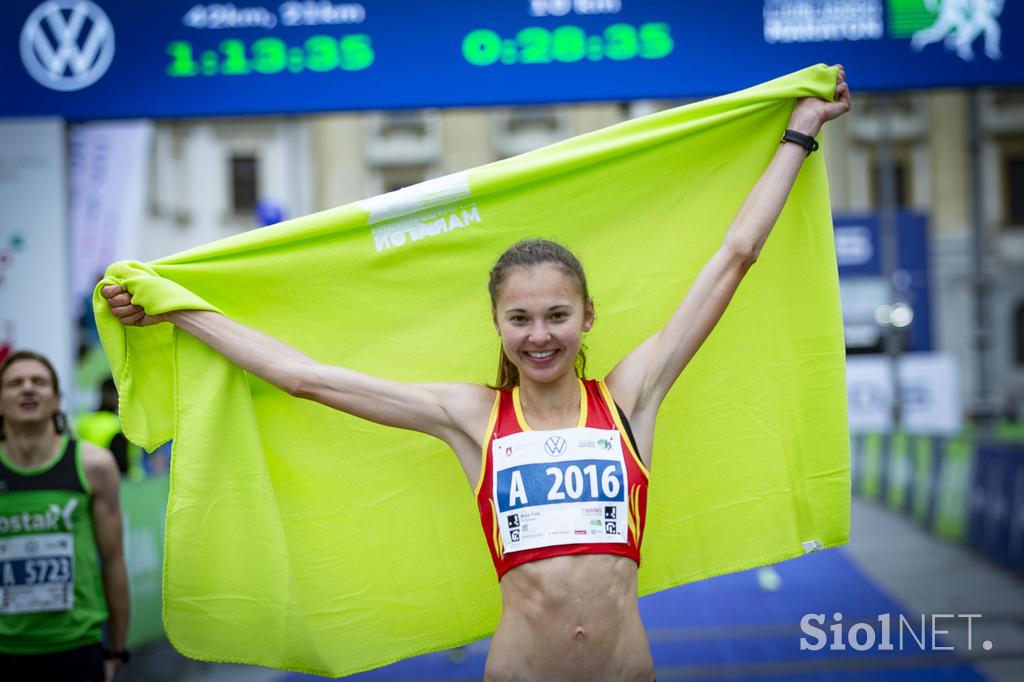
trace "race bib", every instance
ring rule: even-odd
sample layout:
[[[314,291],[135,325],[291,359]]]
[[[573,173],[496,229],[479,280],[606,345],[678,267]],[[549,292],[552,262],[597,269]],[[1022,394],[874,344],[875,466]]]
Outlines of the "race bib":
[[[572,428],[554,431],[528,431],[495,439],[492,444],[493,480],[493,498],[497,507],[499,528],[506,553],[556,545],[594,543],[628,543],[625,465],[618,431],[589,428]]]
[[[0,538],[0,614],[12,614],[72,610],[74,603],[74,543],[72,533],[47,533]]]

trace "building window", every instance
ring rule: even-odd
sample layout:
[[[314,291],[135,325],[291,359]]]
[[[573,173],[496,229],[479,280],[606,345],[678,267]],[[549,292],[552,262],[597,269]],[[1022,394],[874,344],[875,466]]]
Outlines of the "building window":
[[[1024,136],[1001,139],[1000,144],[1002,165],[1004,208],[1005,213],[1004,221],[1007,226],[1017,228],[1024,228]]]
[[[403,135],[424,136],[427,131],[426,120],[422,110],[397,110],[389,112],[385,112],[381,115],[380,126],[380,132],[382,136]]]
[[[253,154],[233,154],[230,160],[232,207],[235,214],[246,215],[252,214],[255,209],[259,196],[258,173],[259,169],[257,156]]]
[[[509,133],[518,133],[528,131],[556,132],[560,126],[557,112],[553,107],[545,106],[525,106],[512,108],[509,115],[507,127]]]
[[[999,88],[994,91],[994,105],[999,108],[1018,107],[1024,106],[1024,88]]]
[[[881,96],[888,97],[889,113],[894,116],[909,116],[914,115],[916,111],[915,100],[913,95],[892,92]],[[881,109],[879,96],[863,96],[857,101],[858,115],[862,117],[873,117],[878,115]]]
[[[382,186],[382,192],[389,192],[420,183],[426,179],[426,168],[422,166],[394,166],[381,169],[380,173]]]
[[[895,185],[895,204],[898,209],[909,209],[912,203],[910,178],[911,168],[909,148],[906,144],[895,143],[892,147],[892,159],[894,167]],[[871,175],[871,203],[876,209],[881,207],[882,185],[883,174],[877,149],[873,149],[870,169]]]

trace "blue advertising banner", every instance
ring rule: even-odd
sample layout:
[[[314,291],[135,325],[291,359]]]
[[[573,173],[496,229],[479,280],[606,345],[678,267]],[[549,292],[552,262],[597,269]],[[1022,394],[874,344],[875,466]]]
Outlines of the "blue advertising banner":
[[[841,215],[834,216],[835,243],[848,345],[852,347],[870,346],[880,339],[881,329],[874,319],[875,308],[882,303],[889,303],[881,256],[882,244],[880,218],[877,214],[859,216]],[[893,282],[898,298],[909,305],[913,311],[913,320],[906,332],[905,351],[927,351],[933,349],[932,336],[928,233],[926,215],[899,211],[897,217],[898,253]],[[872,330],[877,339],[852,339],[863,343],[851,343],[851,335],[859,326]]]
[[[971,546],[995,560],[1018,572],[1024,572],[1024,449],[1018,444],[996,443],[985,443],[978,447],[971,481],[970,502],[967,541]]]
[[[171,117],[656,98],[702,97],[739,89],[815,63],[844,63],[858,91],[1024,83],[1024,4],[997,0],[745,0],[710,2],[667,0],[365,0],[361,2],[243,0],[209,5],[189,0],[11,0],[0,28],[0,72],[5,80],[0,116],[58,115],[72,120],[127,117]]]

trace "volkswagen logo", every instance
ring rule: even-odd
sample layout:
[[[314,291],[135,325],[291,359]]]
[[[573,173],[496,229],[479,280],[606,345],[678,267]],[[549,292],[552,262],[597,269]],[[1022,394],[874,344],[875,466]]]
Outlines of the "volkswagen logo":
[[[545,450],[549,455],[557,457],[565,453],[567,446],[566,440],[560,436],[551,436],[545,442]]]
[[[113,28],[106,14],[95,4],[87,0],[50,0],[38,6],[29,16],[22,29],[20,40],[20,52],[24,66],[33,79],[48,88],[59,91],[74,91],[88,87],[104,75],[112,61],[115,49]]]

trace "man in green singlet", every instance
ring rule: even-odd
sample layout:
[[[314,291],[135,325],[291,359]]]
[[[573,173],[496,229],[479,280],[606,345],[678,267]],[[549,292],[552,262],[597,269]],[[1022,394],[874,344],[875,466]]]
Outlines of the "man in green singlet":
[[[126,570],[122,550],[122,521],[119,500],[119,471],[111,452],[65,435],[66,420],[59,408],[60,396],[57,375],[46,358],[26,350],[10,355],[0,367],[0,670],[6,680],[109,681],[128,656],[125,645],[130,605]],[[108,649],[103,648],[103,623],[108,620]]]

